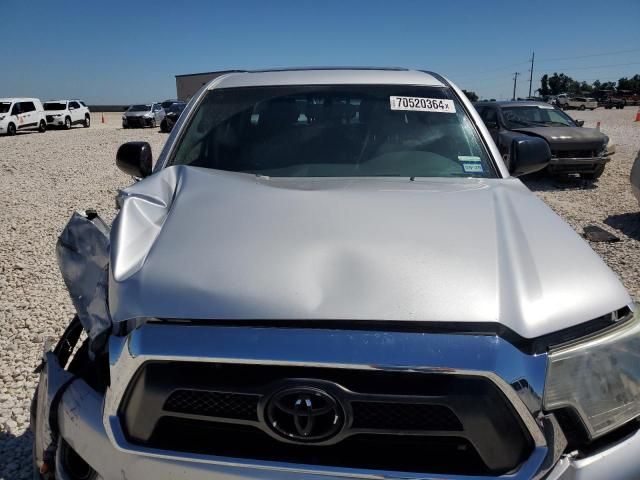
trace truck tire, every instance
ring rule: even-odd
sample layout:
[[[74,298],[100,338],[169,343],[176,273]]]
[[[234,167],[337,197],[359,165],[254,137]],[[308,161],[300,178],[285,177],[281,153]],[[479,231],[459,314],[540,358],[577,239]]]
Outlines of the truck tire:
[[[46,132],[47,126],[45,121],[43,120],[41,120],[38,127],[38,131],[39,133],[43,133]]]
[[[64,129],[69,130],[71,129],[71,121],[70,117],[65,117]]]
[[[587,173],[580,173],[580,178],[587,180],[591,180],[594,181],[598,179],[603,173],[605,168],[605,164],[604,163],[596,167],[596,168],[593,172]]]
[[[91,115],[87,115],[89,114],[85,115],[85,119],[84,120],[83,125],[85,128],[89,128],[91,123],[90,116]]]
[[[579,108],[579,110],[584,111],[586,109],[585,105],[581,105]]]
[[[16,133],[16,128],[15,124],[11,123],[10,122],[7,128],[7,135],[10,136],[14,136]]]

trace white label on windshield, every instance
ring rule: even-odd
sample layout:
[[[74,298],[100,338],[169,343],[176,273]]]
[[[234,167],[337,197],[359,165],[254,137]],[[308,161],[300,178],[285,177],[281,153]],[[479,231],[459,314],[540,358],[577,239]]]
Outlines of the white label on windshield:
[[[391,110],[416,111],[434,112],[455,113],[455,108],[453,100],[424,98],[416,97],[390,96],[390,104]]]
[[[463,163],[462,165],[465,173],[482,173],[483,169],[482,164],[477,164],[475,163],[471,164],[467,163]]]
[[[481,162],[481,158],[477,156],[465,156],[459,155],[458,158],[459,161],[464,162]]]
[[[538,107],[541,109],[554,109],[554,107],[550,105],[539,105]]]

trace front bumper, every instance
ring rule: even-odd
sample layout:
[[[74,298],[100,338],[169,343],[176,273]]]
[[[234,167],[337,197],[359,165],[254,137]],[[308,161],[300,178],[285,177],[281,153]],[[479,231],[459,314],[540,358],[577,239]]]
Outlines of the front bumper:
[[[157,324],[148,324],[133,331],[127,338],[112,337],[110,341],[111,384],[105,394],[98,393],[78,377],[65,390],[56,409],[60,436],[72,448],[105,480],[126,478],[130,480],[153,478],[261,480],[291,479],[316,480],[331,478],[386,479],[425,479],[425,473],[417,473],[315,465],[163,450],[128,443],[116,414],[124,390],[141,365],[153,360],[214,362],[219,363],[242,361],[261,365],[268,359],[273,363],[291,363],[293,357],[296,362],[318,366],[383,370],[437,371],[453,375],[462,373],[489,376],[503,391],[530,431],[535,447],[517,470],[499,477],[481,477],[445,474],[429,474],[428,479],[475,479],[506,478],[517,480],[549,478],[557,480],[624,479],[640,479],[640,463],[636,453],[640,447],[640,432],[595,454],[577,461],[573,456],[558,454],[565,448],[554,443],[563,435],[557,431],[551,433],[533,418],[538,418],[540,395],[546,363],[545,355],[529,355],[516,349],[498,337],[465,335],[432,335],[396,333],[375,334],[354,331],[342,333],[320,330],[257,329],[250,332],[245,328],[164,326]],[[58,449],[57,478],[73,480],[65,471]],[[523,371],[529,385],[527,389],[511,388],[525,378],[513,375]],[[48,369],[61,370],[55,362],[48,362]],[[322,349],[309,347],[309,342],[324,345]],[[433,348],[445,344],[451,348]]]
[[[145,117],[139,116],[141,117],[125,117],[123,120],[123,126],[127,126],[129,128],[141,128],[151,126],[153,118]]]
[[[63,116],[57,117],[49,115],[47,115],[46,118],[47,126],[63,126],[65,122],[65,117]]]
[[[150,452],[144,455],[133,454],[118,449],[110,441],[102,421],[104,398],[81,380],[77,380],[68,387],[63,396],[58,411],[61,436],[104,480],[114,480],[118,479],[139,480],[154,478],[178,478],[188,480],[295,480],[319,480],[353,478],[371,479],[412,478],[409,474],[399,478],[391,472],[343,470],[339,472],[332,472],[312,466],[277,464],[266,462],[246,462],[242,460],[202,456],[183,460],[164,451],[161,455]],[[559,460],[548,475],[547,480],[635,480],[640,479],[640,462],[636,453],[640,450],[640,431],[616,444],[587,458],[576,460],[566,455]],[[57,478],[61,480],[74,480],[65,472],[62,463],[57,462]],[[470,480],[474,477],[457,477],[449,475],[429,475],[429,479],[463,479]],[[517,474],[506,475],[500,478],[533,478],[535,473],[529,471],[526,477],[521,477]]]

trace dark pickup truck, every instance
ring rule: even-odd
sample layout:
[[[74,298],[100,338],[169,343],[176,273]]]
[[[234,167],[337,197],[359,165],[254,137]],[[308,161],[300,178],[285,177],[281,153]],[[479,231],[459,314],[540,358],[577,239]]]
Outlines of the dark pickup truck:
[[[562,111],[547,103],[527,101],[513,101],[511,102],[479,102],[474,105],[492,136],[506,163],[510,165],[512,147],[514,139],[523,135],[539,137],[547,141],[551,150],[552,158],[547,170],[550,174],[560,175],[571,174],[579,174],[581,178],[595,180],[601,176],[610,157],[615,151],[608,146],[609,138],[597,129],[582,128],[583,122],[574,120]]]

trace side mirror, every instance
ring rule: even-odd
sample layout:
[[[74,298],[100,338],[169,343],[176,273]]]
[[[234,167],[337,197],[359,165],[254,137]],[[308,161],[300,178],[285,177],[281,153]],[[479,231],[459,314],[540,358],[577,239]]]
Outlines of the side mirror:
[[[486,128],[490,130],[498,130],[498,123],[495,121],[486,121],[485,124]]]
[[[574,121],[578,127],[583,127],[584,123],[584,120],[574,120]]]
[[[146,142],[127,142],[119,147],[116,158],[116,163],[119,169],[125,173],[134,177],[143,178],[151,174],[152,170],[152,153],[150,144]]]
[[[513,139],[511,147],[511,152],[510,173],[514,176],[520,176],[540,170],[544,168],[549,164],[551,157],[551,152],[548,143],[543,139],[535,137],[521,136]]]

